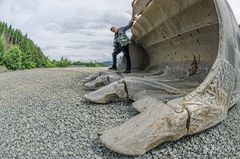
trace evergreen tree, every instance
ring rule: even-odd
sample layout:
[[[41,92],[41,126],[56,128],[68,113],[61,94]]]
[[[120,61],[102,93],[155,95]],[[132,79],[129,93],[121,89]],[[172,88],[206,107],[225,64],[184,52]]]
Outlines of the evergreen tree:
[[[4,53],[4,63],[7,68],[12,70],[23,69],[24,69],[23,66],[23,52],[17,47],[13,47],[7,51],[5,55]]]
[[[18,29],[14,29],[11,24],[9,26],[4,22],[0,22],[0,38],[1,36],[0,43],[0,65],[1,65],[5,64],[7,68],[12,69],[29,69],[37,67],[48,67],[52,66],[50,61],[48,57],[45,56],[40,48],[29,38],[27,34],[23,35],[21,31]],[[18,60],[15,63],[14,60]],[[13,58],[14,59],[9,59],[9,58]]]
[[[70,61],[66,58],[62,57],[60,61],[52,60],[54,61],[49,60],[49,58],[44,55],[40,47],[39,47],[28,37],[28,33],[24,35],[19,29],[15,29],[11,26],[13,25],[8,25],[4,22],[0,22],[0,65],[4,65],[9,69],[15,70],[26,69],[30,69],[34,68],[39,67],[39,68],[44,67],[48,68],[53,67],[67,67],[71,65],[77,65],[91,67],[98,67],[107,66],[105,65],[100,63],[94,62],[80,62],[82,61],[72,62]]]
[[[5,43],[2,37],[0,37],[0,66],[4,64],[4,55],[6,50],[5,45]]]

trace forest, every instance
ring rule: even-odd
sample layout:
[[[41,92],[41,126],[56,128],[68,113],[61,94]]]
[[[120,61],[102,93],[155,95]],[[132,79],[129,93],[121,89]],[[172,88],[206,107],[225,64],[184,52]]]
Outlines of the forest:
[[[38,68],[64,67],[72,66],[73,65],[91,67],[103,67],[107,65],[101,63],[95,62],[88,62],[90,63],[78,61],[73,62],[69,60],[66,58],[62,57],[61,60],[51,60],[47,57],[45,56],[40,47],[35,44],[28,36],[27,34],[24,35],[19,29],[15,29],[10,25],[4,22],[0,22],[0,66],[5,66],[7,69],[12,70],[20,70]]]

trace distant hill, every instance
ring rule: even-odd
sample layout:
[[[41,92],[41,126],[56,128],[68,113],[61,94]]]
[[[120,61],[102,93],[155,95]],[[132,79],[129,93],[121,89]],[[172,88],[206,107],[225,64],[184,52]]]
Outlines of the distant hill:
[[[51,67],[51,61],[45,56],[40,48],[29,38],[27,34],[25,36],[19,29],[15,29],[10,25],[4,22],[0,22],[0,67],[1,65],[13,70],[20,69],[29,69],[39,67]]]
[[[101,63],[105,64],[107,66],[111,66],[112,65],[112,61],[106,61]]]
[[[96,62],[88,62],[74,61],[75,62],[71,62],[70,65],[73,66],[89,67],[106,67],[109,66],[105,63],[101,62],[94,61]]]

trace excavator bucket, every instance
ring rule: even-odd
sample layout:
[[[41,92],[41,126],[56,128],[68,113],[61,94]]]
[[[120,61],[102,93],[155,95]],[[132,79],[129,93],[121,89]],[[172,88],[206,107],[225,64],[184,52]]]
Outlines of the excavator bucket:
[[[237,23],[227,0],[134,0],[132,4],[133,8],[133,17],[138,17],[132,28],[132,42],[130,49],[133,73],[129,75],[125,75],[101,73],[95,79],[91,78],[91,84],[85,84],[91,88],[96,85],[101,86],[98,90],[85,95],[85,99],[98,103],[107,103],[112,101],[117,98],[122,98],[126,96],[134,101],[133,106],[141,113],[124,124],[112,129],[104,131],[100,137],[101,142],[110,149],[119,153],[127,155],[141,155],[164,142],[176,140],[184,136],[194,134],[207,129],[219,123],[227,117],[228,110],[240,100],[240,34],[239,27]],[[120,65],[124,65],[124,61]]]

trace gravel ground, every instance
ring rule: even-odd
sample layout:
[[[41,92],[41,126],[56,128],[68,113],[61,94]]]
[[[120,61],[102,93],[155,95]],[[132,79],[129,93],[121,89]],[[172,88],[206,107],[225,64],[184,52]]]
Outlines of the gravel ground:
[[[41,159],[46,158],[62,158],[66,159],[71,158],[96,159],[106,158],[113,159],[122,158],[127,159],[132,157],[125,156],[112,152],[107,149],[99,142],[97,133],[109,128],[114,127],[123,123],[138,113],[131,107],[131,102],[125,99],[116,101],[106,105],[99,105],[90,103],[84,100],[83,96],[86,92],[81,85],[80,80],[98,69],[78,68],[72,68],[70,69],[44,69],[4,73],[0,74],[0,159],[11,158],[37,158]],[[186,137],[174,142],[167,142],[142,156],[136,157],[136,159],[179,158],[185,159],[188,158],[222,158],[240,158],[240,108],[239,105],[234,107],[230,110],[228,118],[220,124],[211,129],[195,135]]]

